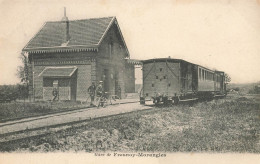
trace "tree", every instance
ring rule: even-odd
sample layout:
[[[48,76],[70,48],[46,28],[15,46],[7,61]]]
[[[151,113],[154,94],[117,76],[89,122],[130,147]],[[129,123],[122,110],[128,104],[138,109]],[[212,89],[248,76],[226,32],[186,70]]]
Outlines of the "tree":
[[[21,81],[22,85],[20,86],[19,87],[20,96],[24,98],[24,99],[28,97],[29,93],[29,74],[28,57],[25,53],[21,53],[21,56],[19,57],[22,62],[22,65],[18,66],[17,71],[17,75],[18,77]]]
[[[225,83],[227,84],[231,82],[231,77],[227,74],[225,72]]]
[[[29,76],[28,61],[28,57],[23,53],[22,52],[20,57],[19,57],[22,62],[22,65],[20,66],[18,66],[17,70],[17,74],[18,78],[20,78],[22,83],[29,83]]]

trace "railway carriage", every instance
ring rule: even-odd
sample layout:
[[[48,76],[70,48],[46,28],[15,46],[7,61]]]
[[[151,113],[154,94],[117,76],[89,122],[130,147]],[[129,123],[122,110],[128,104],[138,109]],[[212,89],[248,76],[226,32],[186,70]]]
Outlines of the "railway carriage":
[[[164,58],[158,58],[156,59],[142,60],[143,66],[143,88],[141,96],[141,102],[144,103],[146,99],[152,99],[155,104],[163,102],[164,103],[177,103],[181,101],[190,101],[199,99],[212,98],[215,96],[225,95],[225,83],[224,72],[216,71],[211,70],[206,68],[180,59]]]

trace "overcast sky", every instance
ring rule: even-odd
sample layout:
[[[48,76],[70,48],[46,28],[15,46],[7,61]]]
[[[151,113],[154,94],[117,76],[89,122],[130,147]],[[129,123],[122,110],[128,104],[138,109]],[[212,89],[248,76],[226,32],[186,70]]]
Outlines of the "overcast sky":
[[[70,20],[112,16],[116,16],[132,59],[145,59],[171,56],[173,58],[179,58],[214,69],[220,70],[228,73],[231,77],[233,83],[243,83],[260,81],[260,0],[171,0],[153,0],[140,0],[132,1],[126,0],[111,1],[107,0],[93,1],[84,0],[80,1],[45,0],[31,1],[18,1],[2,0],[0,3],[0,17],[1,21],[0,32],[0,84],[13,84],[20,81],[15,75],[17,67],[20,63],[19,58],[22,49],[46,21],[54,21],[61,20],[63,13],[63,7],[67,7],[67,15]]]

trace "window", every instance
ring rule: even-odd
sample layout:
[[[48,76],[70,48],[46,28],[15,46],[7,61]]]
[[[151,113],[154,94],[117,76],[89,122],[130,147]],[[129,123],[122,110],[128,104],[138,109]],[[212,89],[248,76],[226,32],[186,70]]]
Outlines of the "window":
[[[64,78],[55,79],[53,78],[44,78],[43,81],[43,87],[53,87],[54,80],[55,81],[58,83],[59,87],[69,87],[70,85],[70,79]]]
[[[199,79],[201,79],[201,69],[199,67]]]
[[[146,96],[148,96],[148,93],[146,93]]]
[[[70,85],[70,79],[60,79],[59,82],[59,87],[69,87]]]
[[[156,79],[158,79],[158,76],[156,76]]]
[[[168,86],[169,87],[172,85],[169,83]]]
[[[111,58],[113,54],[113,44],[111,43],[110,42],[108,46],[109,48],[109,58]]]
[[[43,87],[53,87],[53,83],[54,79],[48,78],[44,78],[43,81]]]
[[[160,68],[160,71],[162,71],[162,68]]]
[[[164,79],[166,79],[166,76],[164,76]]]
[[[154,87],[154,84],[152,84],[152,87]]]
[[[205,71],[203,69],[202,72],[203,80],[205,80]]]

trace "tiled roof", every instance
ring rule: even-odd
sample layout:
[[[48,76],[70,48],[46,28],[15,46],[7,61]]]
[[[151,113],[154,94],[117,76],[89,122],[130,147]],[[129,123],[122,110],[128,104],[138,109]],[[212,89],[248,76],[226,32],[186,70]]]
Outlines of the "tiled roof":
[[[99,45],[100,42],[108,29],[115,18],[116,17],[106,17],[104,18],[99,18],[80,20],[75,20],[69,21],[69,33],[70,39],[66,46],[80,46],[93,47]],[[63,44],[64,40],[63,41],[64,36],[63,27],[64,25],[62,21],[57,21],[55,22],[46,22],[42,28],[30,41],[25,47],[24,50],[34,48],[60,47]]]
[[[77,67],[46,67],[39,75],[39,76],[48,77],[71,77],[73,74],[77,69]]]

